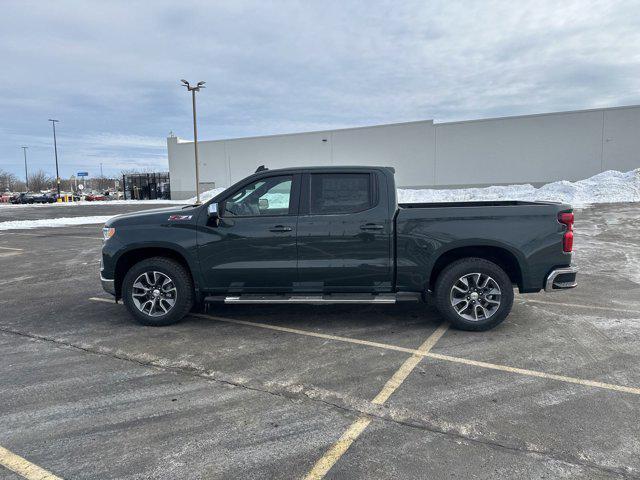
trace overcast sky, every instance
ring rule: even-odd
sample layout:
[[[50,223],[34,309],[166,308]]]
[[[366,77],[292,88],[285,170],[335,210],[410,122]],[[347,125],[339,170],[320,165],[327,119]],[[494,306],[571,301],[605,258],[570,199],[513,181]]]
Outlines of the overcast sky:
[[[28,146],[30,168],[55,172],[50,118],[57,118],[61,177],[83,169],[97,175],[102,161],[105,174],[115,174],[124,168],[167,169],[166,138],[170,131],[181,137],[192,139],[190,100],[178,79],[205,80],[208,87],[198,96],[200,139],[214,139],[430,119],[444,121],[633,104],[640,104],[640,1],[410,1],[225,2],[151,1],[2,1],[0,20],[0,168],[23,175],[22,145]]]

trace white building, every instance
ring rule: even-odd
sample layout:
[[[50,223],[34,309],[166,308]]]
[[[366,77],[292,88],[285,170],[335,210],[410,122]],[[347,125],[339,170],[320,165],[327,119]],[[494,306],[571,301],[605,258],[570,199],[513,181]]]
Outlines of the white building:
[[[382,165],[395,167],[398,187],[424,187],[479,186],[514,183],[540,184],[562,179],[577,180],[611,169],[625,171],[640,167],[640,106],[621,107],[442,123],[435,123],[431,120],[356,128],[199,142],[201,190],[228,186],[254,172],[261,164],[271,169],[294,166],[333,165]],[[195,195],[194,143],[171,136],[167,139],[172,199],[184,199]]]

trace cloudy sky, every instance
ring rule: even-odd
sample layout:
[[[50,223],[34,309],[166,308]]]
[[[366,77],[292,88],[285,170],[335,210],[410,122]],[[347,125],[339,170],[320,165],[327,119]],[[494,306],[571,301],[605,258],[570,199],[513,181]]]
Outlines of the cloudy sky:
[[[632,104],[640,104],[640,1],[409,1],[308,1],[292,2],[240,1],[49,1],[2,0],[0,22],[0,169],[23,174],[22,145],[27,145],[30,167],[55,172],[50,118],[58,118],[58,142],[62,177],[84,169],[95,175],[101,162],[106,175],[128,168],[166,169],[166,137],[171,130],[180,137],[192,139],[190,101],[178,79],[205,80],[208,87],[198,96],[200,139],[215,139],[427,119],[443,121]]]

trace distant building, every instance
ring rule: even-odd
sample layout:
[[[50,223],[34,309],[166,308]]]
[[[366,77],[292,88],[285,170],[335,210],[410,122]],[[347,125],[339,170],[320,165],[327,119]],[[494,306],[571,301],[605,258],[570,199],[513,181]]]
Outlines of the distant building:
[[[442,123],[435,123],[431,120],[366,127],[199,142],[201,191],[217,187],[225,187],[250,174],[261,164],[270,168],[318,165],[382,165],[395,167],[398,187],[422,187],[481,186],[515,183],[531,183],[536,185],[561,179],[578,180],[611,169],[625,171],[640,167],[640,106],[620,107]],[[193,143],[171,136],[167,139],[172,198],[183,199],[195,196]]]
[[[171,199],[170,182],[170,176],[168,172],[154,172],[152,173],[144,173],[124,174],[122,178],[124,198],[128,200],[140,200]]]

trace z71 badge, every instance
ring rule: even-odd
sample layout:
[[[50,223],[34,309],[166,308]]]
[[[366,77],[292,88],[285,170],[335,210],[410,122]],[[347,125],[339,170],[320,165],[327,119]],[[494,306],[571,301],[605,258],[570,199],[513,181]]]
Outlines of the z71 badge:
[[[170,221],[181,221],[190,220],[192,217],[192,215],[172,215],[167,219]]]

